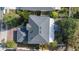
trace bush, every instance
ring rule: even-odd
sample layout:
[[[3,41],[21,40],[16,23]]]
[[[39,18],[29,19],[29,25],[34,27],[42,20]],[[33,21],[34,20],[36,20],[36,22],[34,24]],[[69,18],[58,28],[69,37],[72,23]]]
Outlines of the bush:
[[[52,41],[54,42],[49,43],[49,46],[53,49],[55,49],[57,46],[57,41]]]
[[[16,48],[16,43],[12,40],[8,40],[6,44],[6,47],[9,48]]]
[[[18,15],[15,13],[11,12],[4,15],[4,22],[10,27],[15,27],[19,25],[19,23],[17,23],[21,20],[18,19],[20,18],[19,15]]]
[[[79,20],[76,19],[72,19],[73,18],[63,19],[63,20],[56,21],[56,24],[58,24],[60,28],[60,31],[58,33],[61,33],[59,35],[57,34],[59,37],[56,37],[55,39],[60,40],[61,41],[62,40],[62,41],[66,45],[66,51],[68,49],[69,46],[71,46],[74,47],[75,44],[78,44],[76,43],[77,37],[79,39],[79,36],[77,36],[79,32],[79,31],[77,31],[79,27]],[[61,39],[59,39],[61,37]],[[76,31],[77,31],[77,32]]]
[[[51,12],[51,17],[54,18],[58,18],[59,14],[58,16],[58,12],[54,11]]]

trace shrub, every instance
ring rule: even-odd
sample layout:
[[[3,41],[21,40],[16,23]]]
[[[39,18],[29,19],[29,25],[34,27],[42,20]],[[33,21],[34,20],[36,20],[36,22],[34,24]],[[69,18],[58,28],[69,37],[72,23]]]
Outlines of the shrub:
[[[16,48],[16,43],[12,40],[8,40],[6,44],[6,47],[9,48]]]
[[[69,46],[71,46],[74,47],[75,44],[78,44],[76,43],[77,38],[79,39],[79,36],[77,36],[78,35],[79,31],[77,31],[79,27],[79,20],[76,19],[72,19],[73,18],[63,19],[63,20],[56,21],[56,22],[59,26],[60,27],[60,31],[58,33],[61,33],[59,35],[57,34],[59,37],[57,37],[55,39],[62,41],[66,45],[66,51],[68,49]],[[59,39],[61,37],[61,39]],[[77,31],[77,32],[76,31]]]
[[[57,41],[52,41],[54,42],[50,42],[49,45],[52,49],[55,49],[57,46]]]
[[[54,11],[51,12],[51,17],[56,18],[58,18],[59,14],[58,16],[58,12]]]

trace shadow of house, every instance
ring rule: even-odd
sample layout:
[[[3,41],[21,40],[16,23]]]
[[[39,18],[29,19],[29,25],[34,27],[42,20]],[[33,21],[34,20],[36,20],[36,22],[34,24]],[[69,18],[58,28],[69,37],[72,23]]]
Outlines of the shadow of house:
[[[13,38],[16,43],[17,43],[17,31],[14,31],[13,34]]]

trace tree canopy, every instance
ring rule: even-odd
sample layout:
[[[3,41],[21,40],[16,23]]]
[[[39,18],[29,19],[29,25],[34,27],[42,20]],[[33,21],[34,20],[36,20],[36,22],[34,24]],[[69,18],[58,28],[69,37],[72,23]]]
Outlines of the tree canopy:
[[[25,22],[28,22],[28,19],[31,12],[26,10],[17,10],[17,14],[20,16],[22,17],[20,18],[23,18]]]
[[[78,24],[79,20],[72,19],[68,18],[70,19],[66,19],[60,20],[56,22],[60,28],[60,31],[58,32],[60,36],[58,37],[61,37],[62,43],[63,41],[66,45],[70,45],[73,46],[73,45],[75,41],[75,39],[73,39],[77,36],[74,35],[78,27]],[[73,44],[71,44],[72,41]]]
[[[5,14],[3,19],[4,21],[8,26],[8,27],[12,28],[10,27],[15,27],[19,25],[19,17],[20,19],[19,15],[15,14],[17,13],[11,12],[9,13],[7,13]]]

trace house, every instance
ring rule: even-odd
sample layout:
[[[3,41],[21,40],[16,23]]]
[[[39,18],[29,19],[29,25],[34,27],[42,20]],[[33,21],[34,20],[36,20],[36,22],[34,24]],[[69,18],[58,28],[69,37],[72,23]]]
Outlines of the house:
[[[4,39],[5,41],[10,40],[16,39],[14,40],[18,43],[17,44],[21,43],[19,44],[25,44],[23,45],[28,44],[33,44],[31,45],[36,44],[41,44],[39,45],[44,44],[48,44],[49,42],[53,42],[54,38],[54,19],[53,19],[49,17],[50,11],[54,10],[56,8],[48,7],[17,7],[16,10],[20,10],[18,9],[23,10],[27,10],[32,12],[32,13],[29,17],[28,25],[27,23],[25,27],[22,26],[17,28],[13,28],[8,30],[7,27],[7,26],[4,22],[5,28],[5,30],[4,31],[0,31],[0,37],[1,35],[0,40]],[[1,13],[2,11],[1,16],[2,14],[2,17],[4,13],[5,15],[4,11],[5,8],[5,12],[6,11],[5,7],[4,9],[3,8],[1,12],[0,10]],[[2,18],[3,21],[3,16]]]
[[[6,42],[8,40],[13,40],[13,33],[15,30],[15,28],[8,30],[7,26],[8,28],[7,24],[3,21],[4,14],[8,13],[6,10],[10,10],[4,7],[0,7],[0,44],[2,41]],[[4,12],[5,10],[5,13]]]
[[[27,33],[23,32],[20,27],[19,29],[18,27],[17,32],[17,43],[30,44],[41,44],[39,45],[44,44],[48,44],[49,42],[53,42],[54,38],[54,19],[50,18],[49,15],[50,11],[54,9],[50,7],[23,7],[25,8],[21,7],[16,9],[28,10],[32,12],[32,15],[29,16],[29,21],[27,25],[26,23],[26,28],[25,26]],[[24,40],[25,36],[27,36],[26,40],[25,38]]]
[[[5,43],[7,39],[6,36],[7,38],[7,34],[6,27],[7,27],[5,23],[3,21],[3,12],[4,8],[2,7],[0,7],[0,44],[2,40],[3,42],[3,39]]]
[[[28,30],[28,43],[31,44],[46,44],[53,41],[54,39],[54,30],[53,32],[54,27],[54,22],[53,24],[54,20],[52,18],[52,22],[53,20],[52,25],[53,27],[52,28],[53,34],[52,32],[52,36],[53,36],[51,41],[50,37],[49,33],[50,35],[50,27],[51,23],[50,25],[51,19],[47,16],[40,16],[30,15],[29,19],[30,17],[29,22],[30,27],[31,25],[31,30]]]

